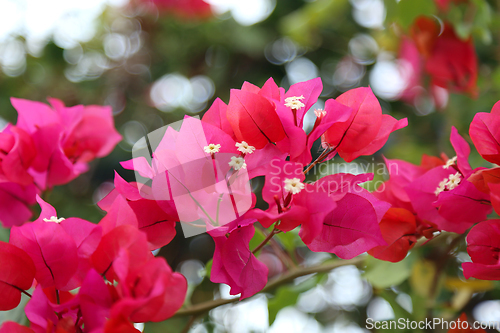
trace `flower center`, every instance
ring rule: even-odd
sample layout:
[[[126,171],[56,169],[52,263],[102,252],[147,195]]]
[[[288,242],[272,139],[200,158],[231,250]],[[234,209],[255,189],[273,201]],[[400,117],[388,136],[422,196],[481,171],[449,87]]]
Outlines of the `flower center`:
[[[447,161],[445,165],[443,165],[444,170],[445,169],[448,169],[449,167],[454,165],[457,160],[457,156],[456,156],[452,158]]]
[[[243,141],[240,143],[236,143],[235,146],[236,146],[238,151],[242,152],[244,154],[251,154],[256,149],[254,146],[250,146],[247,142]]]
[[[51,216],[48,220],[47,218],[43,218],[43,221],[48,222],[60,223],[66,219],[64,218],[57,218],[57,216]]]
[[[285,185],[284,187],[285,191],[290,192],[293,194],[297,194],[298,193],[303,189],[304,189],[305,185],[301,182],[299,178],[295,178],[289,179],[288,178],[284,180]]]
[[[437,196],[442,192],[446,190],[452,190],[454,189],[460,184],[462,175],[458,172],[454,174],[450,174],[448,178],[444,178],[439,184],[434,193]]]
[[[213,154],[218,152],[220,151],[221,145],[219,144],[215,144],[211,143],[203,148],[205,152],[209,154]]]
[[[240,169],[246,169],[246,164],[244,158],[236,156],[232,156],[231,159],[230,163],[229,161],[229,166],[231,166],[236,171]]]
[[[293,109],[297,110],[306,106],[300,101],[304,99],[304,97],[302,94],[301,96],[297,96],[289,97],[285,99],[285,106],[290,108]]]
[[[320,109],[314,109],[314,111],[315,115],[319,118],[323,118],[326,114],[326,110]]]

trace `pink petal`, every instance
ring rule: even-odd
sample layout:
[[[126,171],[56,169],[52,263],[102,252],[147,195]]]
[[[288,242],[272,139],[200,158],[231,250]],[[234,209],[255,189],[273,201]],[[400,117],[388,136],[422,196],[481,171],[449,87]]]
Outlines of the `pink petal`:
[[[325,219],[321,235],[308,244],[306,244],[312,251],[319,252],[328,252],[333,253],[343,259],[350,259],[379,245],[387,245],[381,234],[375,210],[368,200],[351,193],[347,193],[341,200],[337,202],[337,208],[327,215]]]
[[[54,286],[58,289],[63,289],[78,269],[77,248],[73,239],[64,230],[59,224],[52,222],[34,222],[23,226],[11,228],[10,242],[22,249],[30,256],[34,263],[36,268],[36,279],[41,286],[45,288]]]

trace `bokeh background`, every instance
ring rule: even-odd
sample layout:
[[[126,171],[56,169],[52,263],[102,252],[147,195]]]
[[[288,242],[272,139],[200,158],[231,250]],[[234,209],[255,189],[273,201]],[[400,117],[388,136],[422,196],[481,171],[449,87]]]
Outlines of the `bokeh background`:
[[[9,97],[44,101],[48,96],[62,99],[67,105],[96,104],[112,105],[116,126],[124,138],[111,155],[91,163],[91,170],[65,186],[56,187],[48,199],[62,217],[77,216],[97,223],[104,214],[95,204],[113,188],[114,169],[128,181],[134,181],[133,173],[120,167],[119,162],[130,159],[133,144],[147,133],[181,119],[185,114],[202,116],[216,97],[228,102],[230,88],[239,88],[245,80],[260,86],[271,76],[282,87],[317,77],[322,77],[324,89],[317,106],[351,88],[370,85],[385,111],[398,119],[408,117],[409,127],[392,134],[386,146],[372,158],[360,158],[350,165],[338,164],[337,171],[356,169],[361,164],[378,166],[384,156],[419,163],[422,154],[437,155],[443,152],[452,153],[449,136],[452,124],[467,138],[468,126],[476,112],[488,112],[500,96],[500,1],[472,0],[463,4],[455,4],[447,11],[440,10],[436,0],[208,0],[209,6],[193,0],[159,0],[155,3],[143,0],[0,0],[0,127],[17,119]],[[409,259],[399,264],[376,265],[367,273],[353,266],[341,267],[329,273],[306,277],[266,295],[259,295],[239,304],[219,307],[197,321],[190,332],[363,332],[367,316],[378,320],[396,318],[406,311],[418,311],[417,299],[425,299],[425,287],[420,298],[410,294],[426,283],[425,269]],[[400,53],[400,43],[414,19],[421,14],[434,16],[438,22],[450,20],[461,39],[473,38],[478,58],[478,94],[474,97],[443,90],[438,104],[425,79],[420,83],[418,98],[410,102],[404,98],[412,74]],[[227,286],[214,285],[206,277],[206,266],[213,252],[213,242],[207,234],[184,240],[179,228],[178,237],[160,252],[174,269],[184,274],[190,283],[190,302],[195,303],[218,297],[230,297]],[[443,301],[454,310],[463,308],[479,320],[500,320],[500,291],[497,284],[489,282],[473,288],[453,285]],[[293,233],[279,236],[282,243],[294,250],[302,263],[308,265],[326,260],[331,255],[310,253]],[[188,318],[175,318],[163,323],[145,325],[145,332],[181,332]],[[279,272],[283,265],[275,255],[263,252],[266,262]],[[0,318],[23,319],[19,311],[0,314]],[[474,168],[484,163],[474,151],[470,162]],[[457,255],[457,261],[467,260],[464,247]],[[306,125],[312,127],[315,114],[307,114]],[[1,230],[0,239],[8,240],[8,231]],[[472,300],[464,305],[459,301],[467,296]],[[252,184],[257,192],[262,184],[257,181]],[[426,251],[432,256],[432,243]]]

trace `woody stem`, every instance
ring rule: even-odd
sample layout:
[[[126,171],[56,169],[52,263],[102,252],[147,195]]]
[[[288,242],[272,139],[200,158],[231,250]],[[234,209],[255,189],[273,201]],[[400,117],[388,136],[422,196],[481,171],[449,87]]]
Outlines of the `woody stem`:
[[[365,258],[361,257],[357,257],[349,260],[344,260],[338,259],[322,263],[322,264],[306,267],[301,267],[293,268],[284,274],[268,282],[261,292],[268,292],[275,289],[280,286],[292,281],[298,277],[305,276],[310,274],[328,272],[340,266],[352,265],[361,266]],[[199,315],[211,310],[219,306],[231,303],[237,302],[239,298],[234,298],[232,299],[217,299],[196,304],[180,310],[173,316],[176,317],[192,315]]]
[[[306,175],[313,167],[319,163],[320,163],[326,158],[333,152],[335,151],[335,148],[331,150],[325,149],[319,157],[312,163],[308,166],[306,170],[303,171],[304,175]]]
[[[269,242],[274,235],[282,231],[279,230],[275,228],[277,227],[275,227],[270,234],[266,235],[268,236],[251,252],[254,254],[257,252]]]

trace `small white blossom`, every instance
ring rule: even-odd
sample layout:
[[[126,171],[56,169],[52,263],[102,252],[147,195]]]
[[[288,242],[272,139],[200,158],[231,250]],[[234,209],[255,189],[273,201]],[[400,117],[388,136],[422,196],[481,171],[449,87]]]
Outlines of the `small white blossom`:
[[[66,219],[64,218],[57,218],[57,216],[51,216],[50,219],[44,218],[43,217],[43,221],[48,222],[60,223]]]
[[[284,187],[285,191],[290,192],[293,194],[297,194],[298,193],[303,189],[304,189],[305,185],[301,182],[299,178],[288,179],[288,178],[284,180],[285,185]]]
[[[445,165],[443,165],[444,170],[445,169],[447,169],[451,166],[454,165],[457,160],[457,156],[456,156],[452,158],[447,161]]]
[[[231,159],[230,163],[229,161],[229,166],[231,166],[236,171],[243,168],[244,169],[246,169],[247,164],[245,163],[244,158],[235,156],[232,156]]]
[[[236,143],[237,150],[245,154],[249,154],[253,153],[253,152],[256,148],[253,146],[248,145],[248,143],[244,141],[240,142],[242,143]]]
[[[209,154],[213,154],[218,152],[220,151],[221,145],[219,144],[215,144],[211,143],[203,148],[205,152]]]
[[[304,97],[302,94],[301,96],[297,96],[289,97],[285,99],[285,106],[289,107],[289,108],[297,110],[306,106],[305,105],[300,101],[304,99]]]
[[[448,179],[449,179],[446,185],[449,190],[453,190],[455,188],[460,184],[461,180],[461,175],[458,171],[456,174],[451,174]]]
[[[326,110],[320,109],[314,109],[314,111],[315,115],[319,118],[321,118],[325,116],[326,116]]]
[[[443,192],[444,191],[448,182],[448,178],[446,178],[440,182],[438,187],[436,188],[435,192],[434,192],[437,197],[441,192]]]

